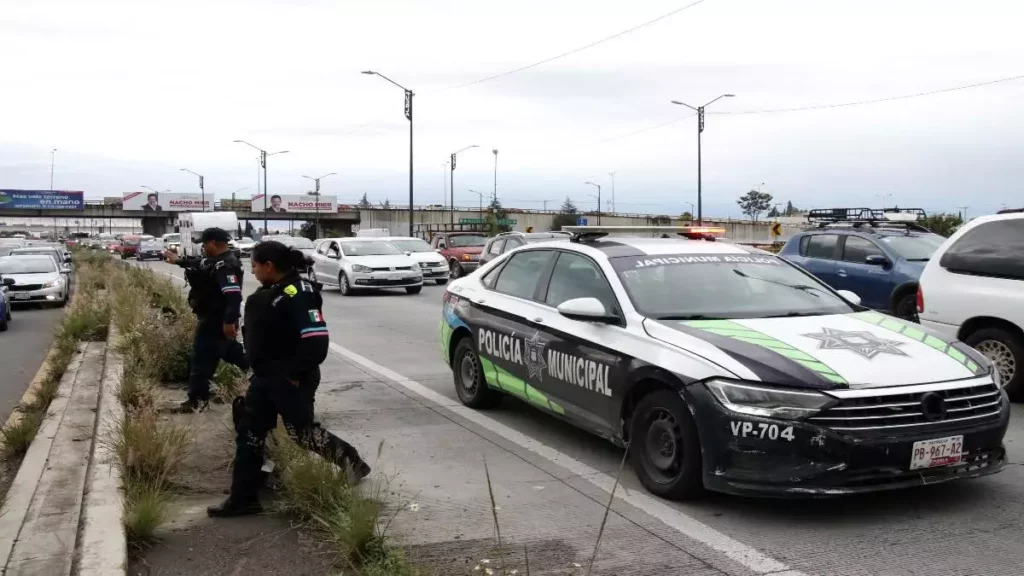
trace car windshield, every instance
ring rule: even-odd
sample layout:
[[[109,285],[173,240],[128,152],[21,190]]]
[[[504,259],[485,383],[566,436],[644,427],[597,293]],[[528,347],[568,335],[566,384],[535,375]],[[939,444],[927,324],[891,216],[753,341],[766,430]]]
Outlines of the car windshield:
[[[398,249],[404,252],[418,253],[427,252],[433,252],[431,246],[421,239],[413,238],[409,238],[407,239],[396,239],[391,241]]]
[[[344,254],[348,256],[389,255],[403,254],[401,251],[389,242],[383,241],[356,241],[352,242],[346,242],[342,244]]]
[[[0,258],[0,275],[19,274],[48,273],[56,271],[56,264],[54,260],[48,257],[22,256],[8,256]]]
[[[140,248],[144,250],[162,250],[163,246],[161,243],[157,242],[150,241],[146,241],[141,244]]]
[[[879,240],[886,245],[900,256],[911,261],[927,261],[942,244],[946,238],[936,234],[926,234],[913,236],[908,235],[902,236],[884,236]]]
[[[729,254],[672,254],[672,255],[613,258],[611,261],[637,310],[647,316],[659,319],[697,319],[752,318],[838,314],[852,312],[853,308],[812,277],[774,256]]]
[[[180,242],[180,235],[178,234],[172,234],[164,236],[163,241],[169,243],[175,243]]]
[[[487,238],[483,235],[453,235],[448,237],[448,246],[453,247],[482,247],[486,244]]]

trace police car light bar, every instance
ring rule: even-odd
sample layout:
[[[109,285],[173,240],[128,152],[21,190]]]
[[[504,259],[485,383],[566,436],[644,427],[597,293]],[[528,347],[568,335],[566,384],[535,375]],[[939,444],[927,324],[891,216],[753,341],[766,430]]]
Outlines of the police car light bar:
[[[620,233],[631,234],[646,233],[667,235],[674,234],[693,239],[704,239],[713,240],[716,235],[724,235],[726,231],[724,227],[695,226],[569,226],[565,226],[561,229],[574,235],[572,240],[576,242],[591,240],[603,237],[610,234]]]

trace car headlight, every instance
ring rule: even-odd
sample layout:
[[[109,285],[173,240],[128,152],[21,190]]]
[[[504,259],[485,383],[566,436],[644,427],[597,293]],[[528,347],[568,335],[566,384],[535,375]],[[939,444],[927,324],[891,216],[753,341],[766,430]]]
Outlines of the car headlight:
[[[770,387],[756,383],[716,380],[705,382],[706,387],[723,406],[733,412],[754,416],[792,420],[801,419],[821,411],[836,401],[832,397],[813,391],[800,391]]]
[[[57,287],[61,286],[62,282],[62,280],[60,279],[56,279],[44,284],[43,283],[43,288],[50,288]]]
[[[463,253],[462,258],[464,261],[470,261],[472,260],[472,256],[469,254],[464,254]]]
[[[372,272],[372,268],[370,267],[358,264],[353,264],[352,267],[353,272],[367,273]]]

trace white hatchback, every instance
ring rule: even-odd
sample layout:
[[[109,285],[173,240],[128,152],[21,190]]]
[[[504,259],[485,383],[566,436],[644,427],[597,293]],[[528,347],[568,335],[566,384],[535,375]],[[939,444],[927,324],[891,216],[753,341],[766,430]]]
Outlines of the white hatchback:
[[[379,240],[387,240],[419,264],[424,280],[434,280],[439,286],[447,283],[450,274],[449,265],[443,256],[422,239],[411,237],[383,237]]]
[[[417,294],[422,290],[423,277],[419,264],[388,241],[377,238],[329,238],[318,241],[313,257],[313,278],[326,285],[337,286],[342,295],[349,296],[358,290],[373,288],[404,288],[408,294]]]
[[[920,324],[968,343],[991,360],[1007,395],[1016,400],[1024,400],[1024,211],[1001,214],[977,218],[960,228],[932,256],[919,280],[918,308]]]

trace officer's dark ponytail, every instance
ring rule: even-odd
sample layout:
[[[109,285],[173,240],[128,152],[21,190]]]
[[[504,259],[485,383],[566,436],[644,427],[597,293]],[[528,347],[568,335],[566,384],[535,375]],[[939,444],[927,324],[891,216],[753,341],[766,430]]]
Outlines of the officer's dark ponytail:
[[[306,270],[308,264],[305,255],[300,251],[275,241],[264,241],[257,244],[253,249],[251,257],[253,261],[260,263],[272,263],[277,271],[282,274],[287,274],[295,270]]]

